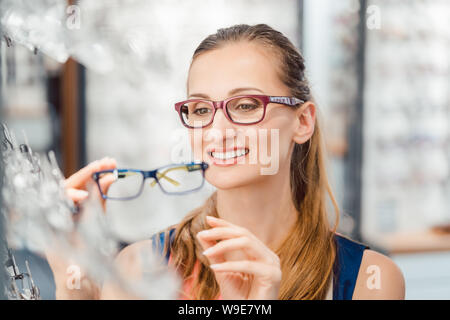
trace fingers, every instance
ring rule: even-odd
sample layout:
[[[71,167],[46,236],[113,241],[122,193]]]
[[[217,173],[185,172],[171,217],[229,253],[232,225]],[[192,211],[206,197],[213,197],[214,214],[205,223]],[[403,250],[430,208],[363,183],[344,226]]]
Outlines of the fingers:
[[[95,171],[110,170],[116,168],[117,164],[115,160],[111,158],[106,157],[100,160],[97,160],[89,164],[72,175],[64,181],[67,195],[76,203],[82,202],[87,199],[89,193],[86,191],[89,183],[93,183],[92,176]],[[99,180],[100,187],[102,190],[103,194],[106,194],[110,186],[114,181],[114,175],[106,175]],[[97,187],[94,186],[94,192],[97,193],[101,201],[103,209],[105,210],[105,200],[101,196]]]
[[[207,216],[207,221],[213,228],[206,230],[204,230],[199,233],[205,240],[214,241],[222,240],[211,249],[204,253],[205,255],[212,256],[235,250],[241,249],[253,258],[262,260],[279,266],[279,257],[247,229],[237,226],[225,220],[209,216]],[[242,238],[239,240],[229,241],[227,240],[233,238]]]
[[[214,264],[210,266],[215,272],[235,272],[254,275],[255,276],[264,278],[274,282],[278,282],[281,281],[281,270],[273,266],[259,262],[253,261],[245,260],[243,261],[229,261],[217,264]]]
[[[65,187],[67,188],[86,189],[86,183],[92,179],[92,174],[97,171],[113,169],[116,168],[117,165],[115,160],[111,158],[106,157],[102,159],[94,161],[78,171],[65,180]]]
[[[213,227],[218,226],[225,226],[221,228],[219,227],[216,229],[221,229],[216,231],[215,228],[201,231],[197,234],[197,238],[203,248],[204,252],[218,244],[217,241],[227,237],[232,237],[232,233],[236,237],[243,234],[242,230],[238,230],[238,227],[222,219],[219,219],[211,216],[207,216],[206,219],[208,224]],[[217,263],[225,261],[223,254],[218,253],[210,256],[206,256],[211,264]],[[223,238],[219,235],[222,234]]]
[[[107,195],[109,187],[117,180],[113,174],[108,174],[106,175],[100,179],[99,180],[100,187],[104,195]]]
[[[247,234],[236,228],[228,227],[214,227],[214,228],[203,230],[198,233],[202,236],[202,238],[212,241],[213,240],[224,240],[239,237],[245,236]]]
[[[241,235],[244,235],[260,240],[245,228],[235,225],[225,220],[211,216],[206,216],[206,222],[213,228],[222,227],[226,227],[234,229]]]
[[[266,263],[276,265],[278,262],[272,255],[266,247],[257,242],[250,238],[246,237],[240,237],[221,241],[212,247],[203,252],[204,255],[210,258],[220,255],[224,255],[225,253],[237,250],[243,250],[251,260],[252,259],[263,261]]]
[[[247,293],[243,293],[245,297],[260,299],[261,297],[266,298],[273,299],[277,297],[281,280],[281,269],[279,257],[254,235],[247,229],[218,218],[207,216],[207,222],[211,227],[211,229],[201,231],[197,234],[197,238],[201,240],[205,249],[203,253],[211,263],[210,268],[214,273],[222,291],[224,287],[231,283],[232,285],[232,292],[239,291],[243,284],[250,286]],[[234,282],[229,279],[241,278],[239,282]]]
[[[218,258],[223,261],[226,253],[236,251],[242,251],[247,255],[249,259],[259,260],[261,262],[272,265],[279,268],[280,264],[279,257],[254,235],[246,229],[235,225],[225,220],[209,216],[207,216],[207,223],[213,227],[211,229],[203,230],[197,234],[197,238],[205,243],[203,246],[204,250],[203,254],[209,259],[211,263],[216,263],[214,259]]]
[[[227,221],[222,219],[211,216],[206,216],[206,220],[208,224],[212,227],[220,227],[218,226],[227,227],[238,227]]]
[[[112,174],[107,174],[98,180],[100,186],[101,192],[100,194],[100,191],[98,187],[98,185],[94,185],[93,181],[92,186],[90,190],[92,190],[99,199],[101,199],[102,204],[105,209],[105,205],[106,199],[102,198],[102,194],[106,196],[108,194],[108,190],[109,188],[116,180],[115,176]]]
[[[70,189],[66,189],[66,193],[69,198],[72,199],[73,202],[77,203],[85,200],[88,196],[88,192],[83,190],[73,189],[75,188],[68,188]]]
[[[197,238],[203,250],[207,250],[212,247],[216,244],[216,241],[209,240],[205,239],[201,233],[200,231],[197,235]],[[218,254],[212,257],[207,257],[210,264],[220,263],[221,262],[225,261],[224,257],[221,255]]]

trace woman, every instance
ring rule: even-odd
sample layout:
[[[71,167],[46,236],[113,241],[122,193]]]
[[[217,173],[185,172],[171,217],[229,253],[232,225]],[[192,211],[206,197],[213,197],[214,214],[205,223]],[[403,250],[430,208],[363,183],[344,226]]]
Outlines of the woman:
[[[326,177],[321,131],[316,116],[316,109],[305,75],[304,61],[300,53],[286,37],[265,24],[251,26],[239,25],[219,30],[205,39],[195,51],[189,71],[187,85],[188,99],[177,104],[177,110],[184,125],[188,128],[195,157],[209,163],[205,178],[218,189],[204,205],[188,214],[182,221],[151,240],[142,241],[126,247],[117,257],[117,264],[139,279],[141,271],[136,253],[155,244],[156,239],[163,239],[165,252],[169,257],[169,264],[177,270],[184,280],[181,298],[210,299],[404,299],[404,281],[401,272],[389,258],[335,233],[337,222],[332,228],[327,221],[326,194],[330,196],[338,215],[338,209]],[[67,189],[75,201],[81,201],[87,195],[81,191],[92,171],[116,167],[114,161],[105,159],[83,169],[67,180]],[[267,165],[250,159],[260,159],[262,146],[272,151],[271,159],[278,163],[272,173],[262,174]],[[106,284],[100,294],[101,298],[120,298],[117,288]],[[102,181],[103,188],[107,188],[111,181]]]

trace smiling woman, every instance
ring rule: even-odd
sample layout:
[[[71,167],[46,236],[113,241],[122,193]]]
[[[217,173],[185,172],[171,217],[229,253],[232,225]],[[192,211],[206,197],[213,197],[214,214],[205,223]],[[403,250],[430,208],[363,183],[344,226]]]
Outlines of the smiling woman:
[[[141,250],[160,249],[168,264],[184,279],[179,298],[190,299],[404,299],[404,283],[402,274],[391,260],[361,244],[336,233],[337,223],[332,227],[328,221],[327,194],[331,200],[337,216],[339,210],[327,180],[323,145],[316,107],[305,76],[305,63],[300,53],[284,35],[264,24],[254,25],[237,25],[219,30],[205,39],[194,52],[187,83],[187,100],[174,104],[182,124],[188,128],[191,144],[195,158],[209,164],[204,178],[218,189],[203,205],[189,213],[182,221],[147,240],[135,243],[122,250],[117,258],[117,263],[131,278],[138,279],[143,276],[139,263]],[[271,150],[271,157],[278,162],[277,170],[268,174],[262,174],[265,164],[262,154],[263,150]],[[106,282],[101,293],[102,298],[123,298],[116,286]],[[100,187],[108,189],[108,185],[100,183]]]
[[[305,66],[302,56],[285,36],[266,25],[237,25],[220,30],[206,38],[195,51],[187,82],[188,99],[174,105],[183,124],[188,128],[196,159],[201,159],[211,164],[205,178],[218,189],[203,206],[192,212],[177,225],[154,237],[153,242],[167,241],[160,247],[169,259],[169,264],[175,268],[185,280],[181,297],[199,299],[373,299],[404,299],[404,283],[402,274],[390,259],[336,233],[337,222],[332,228],[327,221],[326,194],[331,198],[337,215],[339,210],[327,181],[321,133],[314,104],[305,75]],[[261,175],[261,161],[253,162],[245,160],[256,153],[258,161],[262,145],[268,146],[277,144],[277,159],[280,168],[275,174]],[[276,139],[271,135],[249,139],[252,130],[277,131]],[[380,272],[376,274],[370,272],[375,265]],[[375,278],[377,286],[368,286]]]

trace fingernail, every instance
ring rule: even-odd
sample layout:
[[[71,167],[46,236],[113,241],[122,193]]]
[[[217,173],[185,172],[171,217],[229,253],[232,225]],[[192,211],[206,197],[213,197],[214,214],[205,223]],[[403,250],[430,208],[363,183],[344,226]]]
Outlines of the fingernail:
[[[76,191],[79,195],[81,197],[88,197],[89,193],[87,191],[83,190],[76,190]]]
[[[211,253],[213,251],[212,248],[208,248],[207,250],[203,251],[202,255],[203,253],[203,255],[207,255]]]
[[[202,236],[207,235],[211,232],[208,230],[203,230],[199,232],[198,231],[197,235],[201,234]]]
[[[218,220],[218,219],[212,216],[206,216],[207,219],[212,220]]]
[[[209,268],[213,269],[217,269],[219,267],[218,264],[213,264],[209,266],[211,267]]]
[[[197,233],[196,236],[197,237],[201,236],[202,231],[201,231]]]

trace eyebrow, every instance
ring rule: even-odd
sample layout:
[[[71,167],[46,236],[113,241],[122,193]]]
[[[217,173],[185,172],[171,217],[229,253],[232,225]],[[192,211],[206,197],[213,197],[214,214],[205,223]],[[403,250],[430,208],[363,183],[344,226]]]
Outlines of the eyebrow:
[[[231,96],[236,94],[240,92],[247,91],[252,91],[250,90],[258,91],[262,93],[264,93],[262,90],[254,87],[243,87],[241,88],[235,88],[228,92],[228,95]],[[199,93],[192,93],[194,94],[190,94],[189,97],[199,97],[207,99],[211,99],[210,98],[207,94]]]

